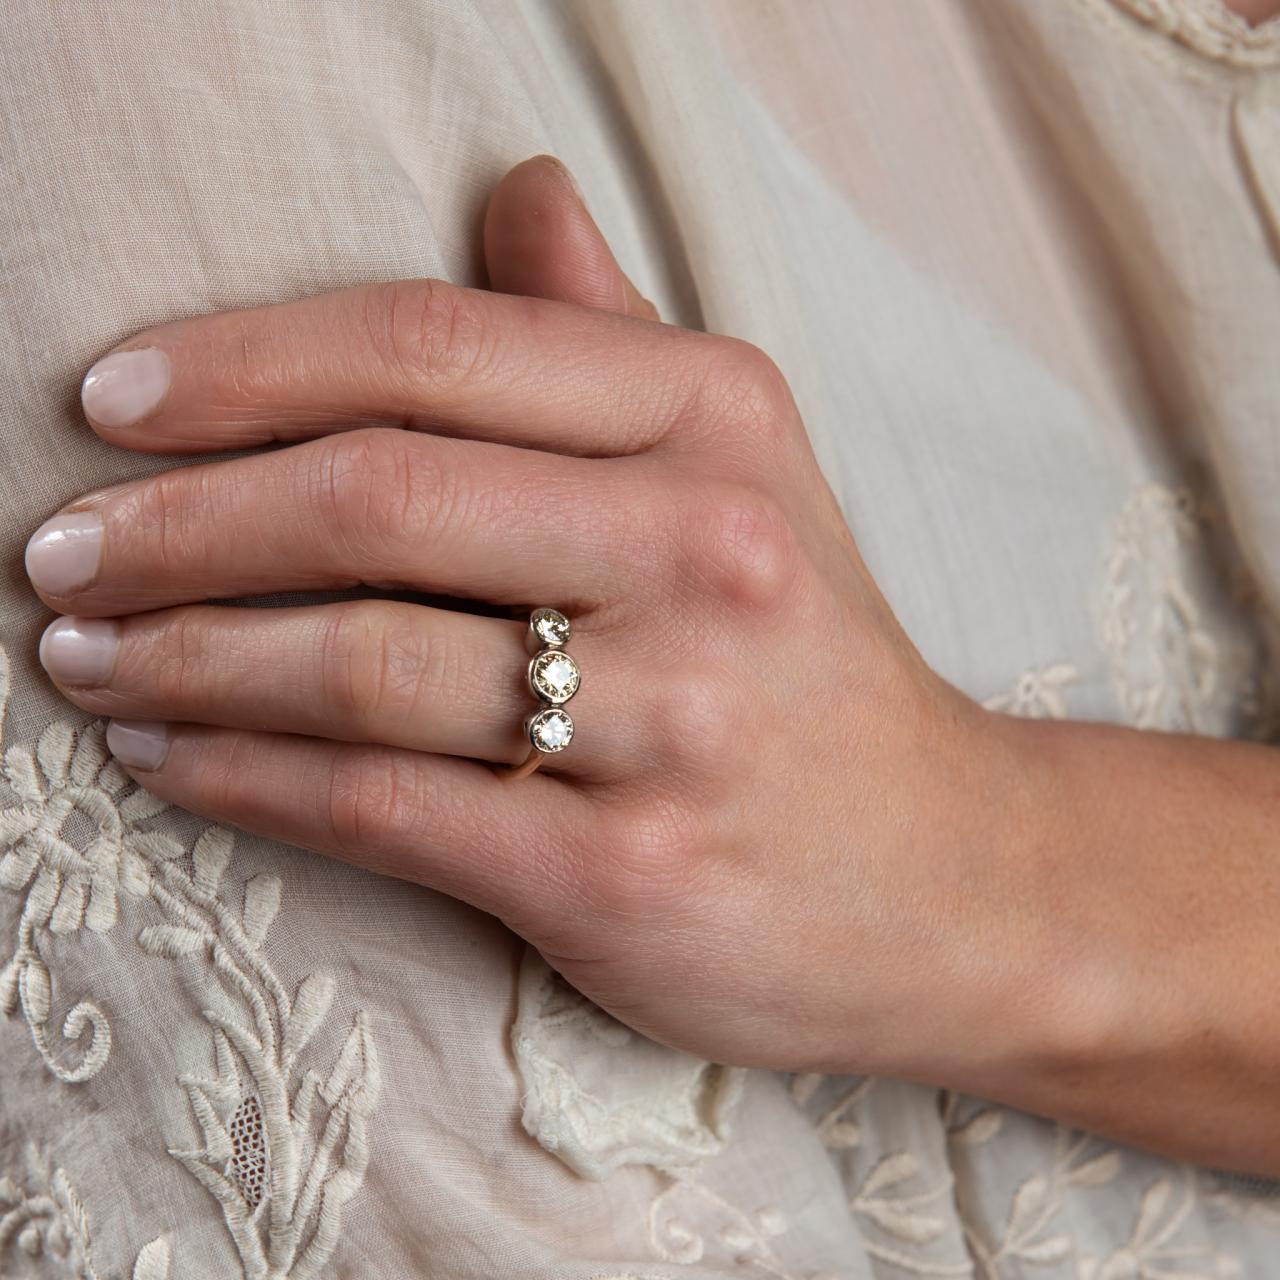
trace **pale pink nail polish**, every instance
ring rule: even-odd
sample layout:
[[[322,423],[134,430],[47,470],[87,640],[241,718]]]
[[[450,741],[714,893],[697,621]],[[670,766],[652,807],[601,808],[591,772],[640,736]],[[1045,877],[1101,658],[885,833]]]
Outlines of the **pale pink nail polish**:
[[[57,598],[65,597],[89,585],[96,576],[101,556],[103,525],[100,515],[95,511],[67,512],[51,518],[38,528],[27,544],[25,556],[26,571],[32,583],[44,594]]]
[[[159,769],[163,764],[169,749],[169,726],[162,722],[110,720],[106,732],[106,744],[114,756],[127,767],[149,772]]]
[[[92,366],[83,381],[81,395],[84,411],[91,420],[109,427],[127,426],[146,416],[161,402],[170,387],[170,362],[167,353],[154,347],[109,354]]]
[[[39,647],[39,660],[50,676],[59,683],[76,686],[104,685],[111,677],[120,643],[121,627],[117,621],[110,619],[63,617],[55,620],[44,630]]]

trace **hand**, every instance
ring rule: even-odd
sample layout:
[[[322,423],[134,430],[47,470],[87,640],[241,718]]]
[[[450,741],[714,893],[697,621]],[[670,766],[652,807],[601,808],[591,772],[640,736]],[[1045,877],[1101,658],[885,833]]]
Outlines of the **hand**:
[[[974,1026],[1032,955],[1012,956],[1012,939],[1047,904],[990,831],[1004,749],[986,714],[927,669],[871,580],[815,459],[783,374],[746,342],[664,326],[625,279],[559,166],[541,157],[515,168],[493,194],[484,235],[492,293],[418,279],[169,324],[136,336],[90,371],[83,398],[94,431],[119,447],[173,454],[288,446],[163,472],[73,501],[32,537],[27,568],[40,597],[62,614],[41,640],[41,661],[72,703],[114,719],[108,743],[149,791],[193,811],[439,889],[501,917],[583,992],[644,1034],[715,1060],[793,1068],[952,1074],[994,1052]],[[526,610],[543,603],[566,611],[583,676],[572,746],[520,781],[502,780],[486,763],[522,760]],[[273,609],[212,606],[202,600],[362,585],[490,602],[510,617],[380,598]]]

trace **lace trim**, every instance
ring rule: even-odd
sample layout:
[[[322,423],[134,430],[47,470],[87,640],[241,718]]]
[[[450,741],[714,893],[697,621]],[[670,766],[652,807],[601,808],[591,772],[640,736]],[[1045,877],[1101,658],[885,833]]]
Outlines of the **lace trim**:
[[[1237,67],[1258,69],[1280,66],[1280,17],[1269,19],[1256,26],[1251,26],[1240,16],[1227,8],[1221,0],[1112,0],[1113,4],[1131,16],[1154,27],[1186,47],[1205,57]]]

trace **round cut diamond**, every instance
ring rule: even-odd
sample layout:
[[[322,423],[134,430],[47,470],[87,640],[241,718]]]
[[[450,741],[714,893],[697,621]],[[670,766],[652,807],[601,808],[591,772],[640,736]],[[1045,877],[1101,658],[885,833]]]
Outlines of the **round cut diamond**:
[[[572,721],[567,713],[557,708],[548,708],[536,714],[530,721],[529,734],[532,744],[540,751],[551,753],[561,751],[570,744],[574,729]]]
[[[557,649],[547,649],[536,655],[531,661],[529,671],[529,681],[534,694],[544,700],[558,705],[568,701],[578,690],[580,683],[580,671],[575,660],[564,651]]]
[[[568,619],[559,611],[548,608],[539,608],[532,613],[530,625],[541,644],[553,647],[562,646],[567,643],[570,633],[570,625]]]

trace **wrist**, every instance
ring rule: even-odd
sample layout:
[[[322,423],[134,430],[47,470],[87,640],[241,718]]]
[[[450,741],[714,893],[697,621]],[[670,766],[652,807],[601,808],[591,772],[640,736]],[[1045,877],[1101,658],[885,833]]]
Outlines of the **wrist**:
[[[1134,1019],[1132,957],[1111,945],[1092,906],[1093,893],[1106,894],[1085,851],[1095,852],[1090,809],[1098,807],[1081,774],[1077,743],[1064,740],[1059,723],[1022,719],[991,711],[967,699],[954,707],[956,767],[951,771],[933,856],[948,921],[935,972],[925,979],[927,1005],[917,1023],[930,1031],[908,1047],[894,1073],[963,1091],[1004,1098],[1022,1095],[1029,1081],[1073,1081],[1093,1063],[1116,1053]]]

